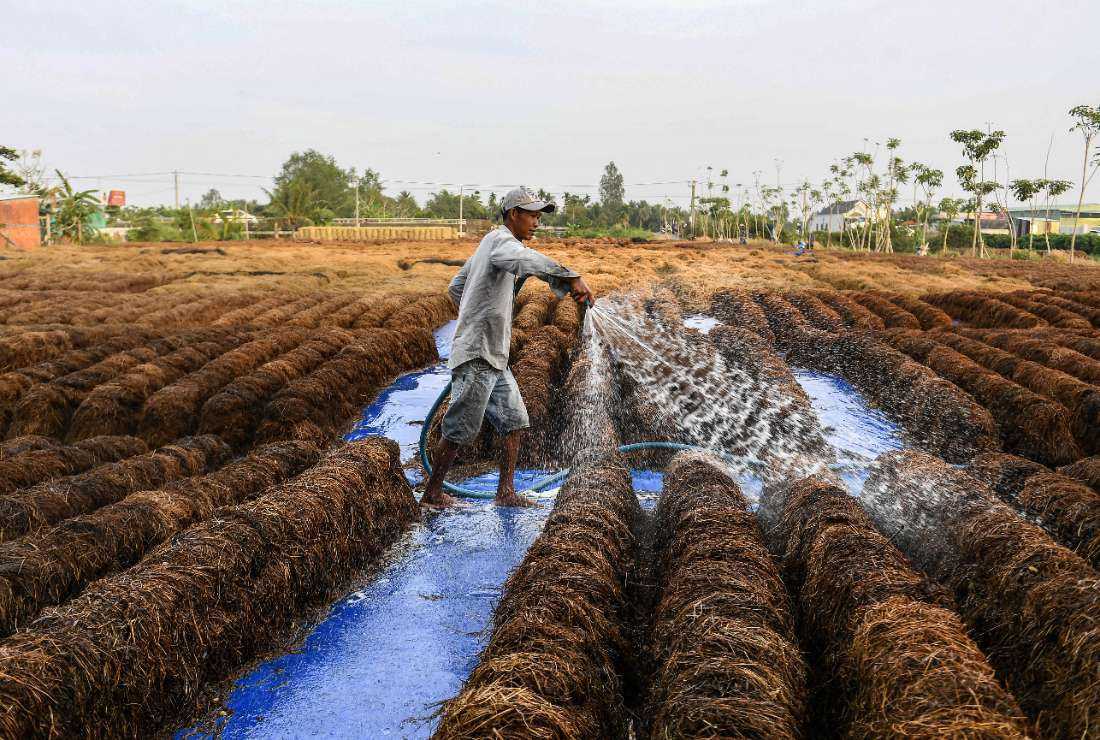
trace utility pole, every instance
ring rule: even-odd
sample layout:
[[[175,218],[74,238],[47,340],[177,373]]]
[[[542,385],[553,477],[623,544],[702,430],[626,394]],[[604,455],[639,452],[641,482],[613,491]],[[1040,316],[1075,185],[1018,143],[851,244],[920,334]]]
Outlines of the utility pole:
[[[175,207],[177,210],[180,208],[179,185],[179,171],[174,169],[173,173],[174,179],[175,201]]]
[[[464,195],[464,185],[460,184],[460,192],[459,215],[459,236],[461,237],[465,235],[463,215]]]
[[[355,198],[355,225],[358,229],[360,225],[360,181],[356,181]]]
[[[694,239],[695,235],[696,185],[696,180],[693,178],[691,182],[691,190],[689,216],[689,226],[691,233],[691,238]]]

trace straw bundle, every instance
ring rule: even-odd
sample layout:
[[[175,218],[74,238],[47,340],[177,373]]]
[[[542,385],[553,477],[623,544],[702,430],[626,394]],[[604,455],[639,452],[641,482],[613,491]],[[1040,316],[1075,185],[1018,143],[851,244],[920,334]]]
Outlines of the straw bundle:
[[[287,321],[285,325],[308,328],[314,328],[331,324],[328,319],[337,312],[358,300],[357,294],[348,293],[327,296],[320,303],[298,314]]]
[[[399,309],[386,319],[382,326],[391,329],[405,330],[419,328],[431,330],[456,317],[456,308],[448,295],[445,293],[429,295]]]
[[[249,455],[210,474],[175,481],[158,490],[136,492],[85,515],[78,516],[15,541],[0,544],[0,592],[13,594],[10,601],[0,602],[0,636],[6,636],[38,614],[43,608],[66,601],[94,580],[132,565],[158,544],[192,524],[209,518],[218,507],[240,503],[314,465],[320,456],[319,448],[304,442],[283,442],[257,448]]]
[[[920,297],[923,301],[941,309],[952,317],[975,327],[984,328],[1032,328],[1048,326],[1047,322],[1040,317],[1022,310],[989,294],[966,291],[954,291],[943,293],[931,293]]]
[[[818,290],[810,292],[818,298],[834,309],[841,317],[847,326],[860,330],[880,330],[885,328],[885,323],[879,316],[851,298],[850,294],[832,291]]]
[[[881,318],[887,328],[899,328],[918,329],[922,327],[918,318],[906,310],[876,293],[868,292],[855,292],[850,294],[851,298]]]
[[[338,447],[313,468],[249,502],[220,510],[212,519],[188,528],[155,549],[136,567],[93,583],[72,601],[51,610],[0,644],[0,735],[15,737],[74,736],[98,738],[147,737],[193,708],[206,683],[223,677],[284,636],[289,623],[353,576],[388,547],[420,513],[400,468],[397,444],[376,438]]]
[[[1100,327],[1100,308],[1085,305],[1061,296],[1041,291],[1037,291],[1029,295],[1033,300],[1039,303],[1057,307],[1067,313],[1072,314],[1084,319],[1093,327]]]
[[[625,737],[621,667],[627,645],[625,616],[628,584],[635,567],[637,544],[634,529],[641,512],[631,488],[629,473],[615,457],[574,467],[541,533],[521,563],[507,581],[493,618],[493,631],[482,657],[460,693],[443,705],[435,739],[503,737],[570,738]]]
[[[835,335],[812,330],[788,333],[788,361],[821,372],[839,374],[879,406],[900,420],[905,428],[921,446],[957,463],[967,460],[978,452],[998,448],[999,429],[991,414],[962,389],[898,351],[869,337],[855,334]]]
[[[289,303],[294,299],[281,292],[259,300],[228,312],[211,322],[211,326],[229,326],[253,324],[255,319],[266,312]]]
[[[1034,293],[1027,291],[1019,291],[1015,292],[998,294],[998,299],[1045,320],[1052,326],[1068,329],[1090,331],[1093,325],[1086,319],[1074,313],[1065,310],[1056,305],[1033,298]]]
[[[862,502],[880,530],[889,532],[894,542],[926,572],[953,591],[962,617],[992,664],[1045,737],[1089,737],[1100,724],[1100,577],[1084,560],[1050,539],[1038,526],[1026,522],[973,477],[925,454],[891,452],[879,458],[865,487]]]
[[[1026,514],[1057,541],[1087,560],[1095,567],[1100,568],[1100,494],[1073,478],[1018,457],[1001,453],[991,453],[975,458],[970,468],[974,476],[985,482],[1007,503]]]
[[[1090,487],[1100,494],[1100,456],[1092,456],[1077,461],[1073,463],[1059,468],[1059,472]]]
[[[35,435],[27,435],[0,441],[0,461],[11,459],[26,452],[56,448],[61,446],[61,442],[53,438]]]
[[[805,667],[794,633],[789,597],[763,541],[756,522],[736,484],[721,471],[716,460],[694,453],[679,453],[666,471],[665,488],[657,507],[654,552],[657,562],[657,600],[651,635],[654,669],[645,712],[652,738],[741,737],[801,738],[805,712]]]
[[[243,338],[239,336],[230,336],[221,341],[201,342],[157,358],[151,362],[135,367],[125,374],[92,390],[74,412],[67,436],[71,440],[78,440],[101,434],[131,434],[136,432],[139,415],[146,400],[155,392],[204,366],[212,359],[237,346]]]
[[[0,497],[0,541],[9,540],[77,515],[92,511],[136,491],[154,489],[166,482],[198,474],[221,465],[231,452],[219,438],[211,436],[200,436],[181,440],[150,453],[103,465],[80,474],[47,482]]]
[[[557,302],[549,322],[569,337],[575,337],[581,332],[581,313],[580,308],[576,301],[569,298],[565,298]]]
[[[560,382],[562,371],[575,340],[574,336],[565,334],[555,326],[543,326],[532,331],[512,371],[529,415],[530,429],[522,451],[525,461],[544,464],[549,461],[554,439],[554,412],[555,386]]]
[[[49,331],[47,332],[27,332],[0,338],[0,370],[8,370],[22,367],[54,357],[73,347],[68,334],[62,331]]]
[[[777,294],[764,292],[754,292],[753,297],[765,315],[778,347],[784,348],[784,336],[796,330],[809,329],[813,328],[799,310]]]
[[[326,294],[316,293],[311,293],[289,301],[284,301],[280,304],[272,307],[267,311],[254,316],[249,323],[259,326],[280,326],[300,313],[309,310],[326,298]]]
[[[77,474],[100,464],[116,461],[148,452],[145,443],[133,437],[121,436],[101,436],[87,439],[70,446],[53,446],[48,448],[28,451],[9,459],[0,458],[0,496],[58,477]]]
[[[917,318],[921,329],[928,330],[939,328],[950,328],[953,324],[952,318],[944,311],[915,297],[900,293],[884,291],[875,291],[874,294],[892,303]]]
[[[837,332],[845,329],[845,321],[838,312],[811,293],[803,291],[784,292],[783,298],[797,308],[808,321],[815,328],[831,332]]]
[[[250,445],[257,427],[262,420],[267,402],[280,390],[293,381],[306,376],[357,338],[354,332],[341,329],[328,329],[317,333],[297,347],[262,365],[252,372],[235,379],[207,400],[202,406],[198,428],[201,433],[219,435],[237,450]]]
[[[962,354],[919,333],[886,333],[881,337],[891,345],[921,362],[947,380],[960,387],[987,409],[999,427],[1002,443],[1005,449],[1049,465],[1066,464],[1082,456],[1069,424],[1070,412],[1063,406],[1049,400],[991,371]]]
[[[1014,698],[999,684],[984,655],[967,635],[947,595],[915,572],[901,552],[876,530],[855,500],[834,484],[807,478],[786,489],[764,491],[770,505],[783,511],[773,535],[780,551],[783,573],[798,603],[799,630],[811,664],[811,735],[861,738],[1028,737],[1026,721]]]
[[[145,402],[137,422],[137,434],[155,447],[196,431],[202,404],[235,379],[246,375],[268,362],[300,345],[308,337],[304,329],[275,329],[212,360],[197,370],[153,393]]]
[[[711,299],[710,314],[726,325],[745,328],[765,338],[770,342],[775,340],[767,318],[763,310],[746,290],[730,289],[715,292]]]
[[[400,331],[373,329],[361,331],[354,344],[348,346],[308,375],[290,382],[270,399],[263,410],[263,419],[256,431],[257,440],[268,442],[285,439],[305,439],[322,445],[362,408],[367,399],[373,396],[381,386],[401,373],[438,362],[438,356],[434,339],[430,331],[423,329]]]
[[[1100,451],[1100,389],[1081,381],[1072,375],[1035,363],[981,342],[951,333],[934,334],[935,340],[952,348],[985,367],[1044,397],[1061,404],[1071,412],[1070,425],[1077,440],[1085,454],[1093,454]]]

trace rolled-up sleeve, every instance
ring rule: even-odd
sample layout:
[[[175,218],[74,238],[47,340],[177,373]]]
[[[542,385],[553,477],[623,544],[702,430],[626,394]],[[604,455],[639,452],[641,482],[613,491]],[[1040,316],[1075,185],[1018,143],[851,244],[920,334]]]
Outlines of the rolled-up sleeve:
[[[515,239],[503,240],[495,246],[490,256],[490,263],[494,268],[511,273],[519,278],[534,276],[546,282],[558,298],[564,297],[569,291],[569,280],[580,276],[579,274],[563,266],[537,251],[523,246]]]

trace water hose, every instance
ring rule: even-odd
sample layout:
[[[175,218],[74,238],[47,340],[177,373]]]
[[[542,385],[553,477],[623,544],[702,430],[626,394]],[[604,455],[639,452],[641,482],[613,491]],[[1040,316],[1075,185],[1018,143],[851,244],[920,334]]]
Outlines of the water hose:
[[[452,385],[449,381],[447,385],[432,405],[422,425],[419,443],[419,454],[422,465],[428,478],[432,475],[432,468],[428,456],[428,438],[431,424],[445,398],[449,396]],[[623,445],[618,448],[620,454],[649,449],[686,450],[706,451],[714,453],[715,451],[683,443],[663,441],[648,441]],[[495,493],[471,489],[444,481],[443,488],[449,493],[463,498],[480,499],[494,499]],[[570,474],[570,468],[559,471],[548,475],[534,482],[527,490],[534,491],[541,491],[559,484]]]

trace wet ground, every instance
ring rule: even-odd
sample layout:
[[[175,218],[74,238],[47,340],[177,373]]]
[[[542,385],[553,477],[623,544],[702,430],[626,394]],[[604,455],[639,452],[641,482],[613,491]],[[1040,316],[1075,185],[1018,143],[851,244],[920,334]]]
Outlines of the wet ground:
[[[420,738],[429,736],[435,724],[431,716],[438,703],[454,695],[476,663],[502,583],[538,534],[552,504],[554,491],[535,495],[541,506],[528,509],[501,509],[486,501],[473,501],[462,508],[433,515],[406,536],[374,579],[336,603],[296,651],[268,660],[236,682],[215,735],[226,738],[297,738],[301,737]],[[855,495],[861,490],[865,466],[880,453],[903,446],[898,429],[879,412],[869,409],[854,389],[839,378],[796,369],[796,377],[810,397],[843,466],[845,482]],[[401,377],[368,407],[349,439],[382,434],[400,442],[405,459],[415,456],[423,417],[450,377],[442,364]],[[634,486],[646,509],[654,506],[663,482],[660,472],[634,471]],[[495,490],[496,473],[467,480],[464,485],[479,490]],[[448,355],[454,322],[436,332],[441,356]],[[522,490],[546,471],[519,471],[515,486]],[[714,322],[708,317],[689,317],[684,324],[705,330]],[[758,491],[759,483],[748,479],[741,484],[751,499]],[[176,737],[207,735],[184,729]]]

